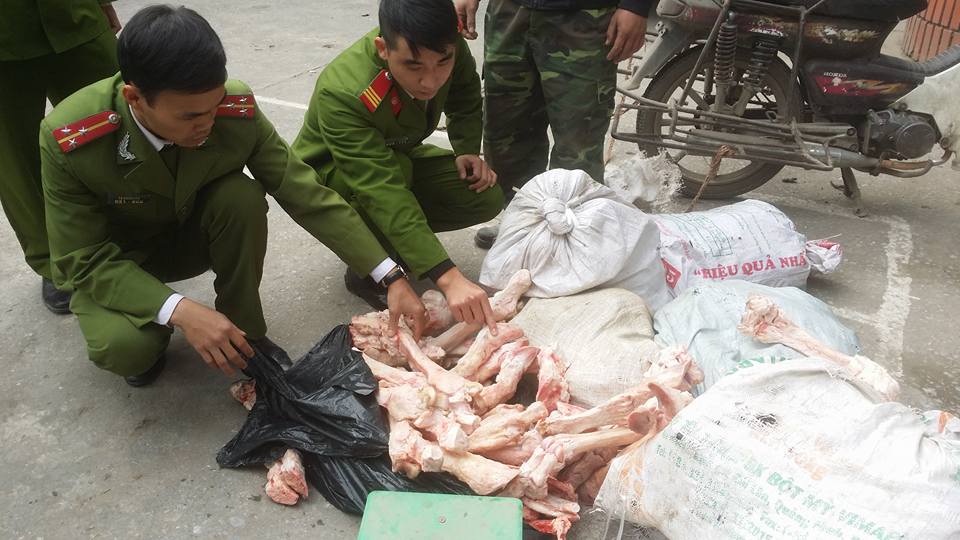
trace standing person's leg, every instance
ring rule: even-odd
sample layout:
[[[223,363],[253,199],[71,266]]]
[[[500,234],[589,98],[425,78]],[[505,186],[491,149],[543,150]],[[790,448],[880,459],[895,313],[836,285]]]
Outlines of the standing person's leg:
[[[52,57],[50,63],[48,98],[54,106],[70,95],[86,86],[105,78],[115,75],[119,69],[117,54],[117,38],[111,31],[107,31],[91,41]]]
[[[519,5],[513,0],[491,0],[486,11],[484,26],[484,157],[496,173],[507,204],[512,199],[514,187],[519,188],[529,179],[546,170],[549,145],[547,133],[547,119],[540,77],[529,48],[528,33],[535,31],[531,24],[533,11]],[[489,248],[496,236],[496,228],[482,228],[474,239],[479,247]]]
[[[530,37],[537,66],[540,72],[548,117],[554,141],[550,159],[550,168],[583,169],[597,182],[603,182],[603,153],[605,139],[614,107],[617,65],[606,58],[607,50],[605,43],[607,29],[616,7],[598,9],[556,12],[539,11],[535,30]]]
[[[42,66],[44,62],[43,58],[23,61],[0,61],[0,142],[0,175],[0,200],[7,218],[23,250],[26,262],[33,270],[47,280],[51,277],[41,186],[39,144],[39,125],[44,115],[47,88]]]

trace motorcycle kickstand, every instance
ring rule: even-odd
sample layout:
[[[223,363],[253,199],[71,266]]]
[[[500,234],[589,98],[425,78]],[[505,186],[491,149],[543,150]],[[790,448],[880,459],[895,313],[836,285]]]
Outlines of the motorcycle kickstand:
[[[843,192],[845,196],[853,202],[854,210],[854,214],[858,217],[867,217],[869,214],[863,204],[860,189],[852,168],[845,167],[841,169],[841,173],[843,184],[839,185],[831,182],[831,186]]]

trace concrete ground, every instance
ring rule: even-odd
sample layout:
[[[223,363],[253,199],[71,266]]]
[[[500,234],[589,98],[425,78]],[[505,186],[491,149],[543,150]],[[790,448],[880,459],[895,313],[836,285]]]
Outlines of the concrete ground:
[[[229,379],[205,367],[180,334],[173,336],[166,373],[151,387],[133,390],[117,377],[94,368],[86,358],[82,338],[74,317],[51,315],[39,301],[39,279],[27,269],[13,235],[5,223],[0,228],[0,272],[6,279],[0,299],[0,438],[3,456],[0,473],[7,495],[0,500],[0,538],[345,538],[355,536],[360,520],[337,511],[316,496],[293,508],[278,507],[263,496],[264,470],[219,470],[213,456],[244,422],[245,412],[228,394]],[[811,239],[840,234],[846,258],[838,273],[810,280],[809,291],[828,302],[859,333],[866,354],[892,370],[904,386],[904,402],[916,407],[960,409],[960,341],[954,317],[960,282],[957,241],[960,206],[959,173],[944,168],[917,180],[860,177],[870,217],[854,218],[847,202],[828,185],[839,175],[786,170],[752,196],[777,204]],[[296,135],[318,70],[376,23],[376,6],[372,0],[333,2],[290,0],[280,6],[260,0],[207,0],[193,4],[220,32],[228,52],[230,75],[250,83],[263,109],[289,141]],[[342,263],[274,206],[270,214],[271,238],[261,290],[272,338],[297,357],[334,326],[366,308],[341,288]],[[483,254],[472,246],[472,230],[441,235],[455,260],[471,275],[477,275]],[[176,284],[177,290],[202,302],[213,303],[212,275]],[[115,5],[123,21],[150,1],[128,0]],[[618,156],[633,150],[621,144]],[[580,538],[597,537],[582,531]]]

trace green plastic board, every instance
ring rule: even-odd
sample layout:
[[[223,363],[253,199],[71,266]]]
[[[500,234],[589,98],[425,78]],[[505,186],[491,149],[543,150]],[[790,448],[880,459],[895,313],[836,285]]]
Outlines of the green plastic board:
[[[522,505],[519,499],[512,498],[376,491],[368,495],[357,540],[522,540]]]

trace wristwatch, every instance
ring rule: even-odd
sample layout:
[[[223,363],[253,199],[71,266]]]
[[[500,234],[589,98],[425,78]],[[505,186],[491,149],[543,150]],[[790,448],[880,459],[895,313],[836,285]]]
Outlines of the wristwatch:
[[[407,277],[401,266],[396,265],[384,276],[380,282],[381,286],[385,289],[398,280]]]

